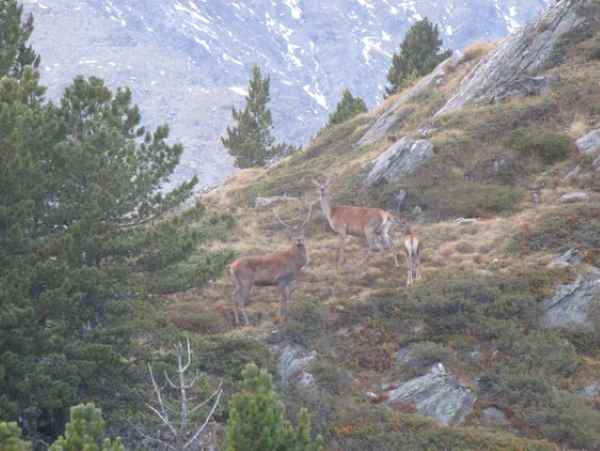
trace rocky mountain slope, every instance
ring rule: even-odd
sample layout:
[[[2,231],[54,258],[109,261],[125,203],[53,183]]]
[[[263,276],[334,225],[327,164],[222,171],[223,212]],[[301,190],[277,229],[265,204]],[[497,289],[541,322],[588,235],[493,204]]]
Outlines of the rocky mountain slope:
[[[248,310],[252,326],[235,327],[230,308],[231,283],[226,277],[206,287],[174,295],[168,300],[168,318],[179,327],[194,333],[210,357],[221,350],[204,368],[217,374],[235,374],[243,361],[254,360],[275,372],[292,416],[302,406],[310,407],[315,428],[325,436],[328,450],[414,450],[427,449],[506,450],[600,449],[600,251],[600,89],[600,5],[597,0],[561,0],[515,36],[495,45],[476,45],[441,66],[430,76],[371,111],[321,134],[305,149],[267,170],[245,170],[202,199],[208,210],[232,212],[238,222],[236,236],[212,243],[215,249],[231,248],[244,255],[267,253],[285,245],[283,230],[271,213],[276,207],[284,220],[293,221],[305,212],[304,200],[317,204],[317,192],[310,179],[336,175],[332,189],[335,202],[386,208],[409,220],[423,243],[423,280],[406,289],[404,268],[394,268],[390,254],[383,252],[364,261],[365,244],[360,238],[350,241],[347,266],[335,271],[336,237],[321,214],[316,214],[307,232],[311,263],[294,288],[287,324],[277,317],[278,291],[270,288],[255,288]]]
[[[373,106],[380,100],[391,55],[414,20],[427,16],[439,25],[447,47],[459,49],[476,40],[492,40],[514,31],[538,13],[551,0],[453,0],[444,2],[404,0],[342,0],[324,3],[314,0],[287,0],[247,2],[188,0],[24,0],[27,10],[35,14],[37,24],[32,43],[44,55],[43,68],[44,83],[51,87],[49,95],[55,98],[76,74],[99,75],[113,85],[130,85],[147,121],[151,124],[167,122],[173,125],[173,138],[184,143],[187,149],[176,178],[182,179],[198,173],[203,184],[214,184],[232,172],[232,161],[221,147],[218,139],[230,119],[230,107],[241,104],[252,63],[258,63],[272,74],[272,105],[278,137],[302,145],[318,131],[339,99],[341,92],[346,86]]]

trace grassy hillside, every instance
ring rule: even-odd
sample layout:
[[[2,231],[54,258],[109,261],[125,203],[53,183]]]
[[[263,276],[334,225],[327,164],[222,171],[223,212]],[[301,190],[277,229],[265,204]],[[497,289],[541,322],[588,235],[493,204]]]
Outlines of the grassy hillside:
[[[278,297],[276,288],[254,288],[248,311],[252,326],[235,328],[230,307],[231,283],[225,276],[205,287],[171,295],[167,307],[168,321],[197,335],[208,355],[200,356],[209,372],[235,378],[242,361],[253,360],[274,370],[274,355],[268,349],[278,327],[277,339],[299,344],[319,354],[311,368],[317,382],[316,394],[288,387],[285,395],[292,416],[302,404],[310,407],[316,427],[333,450],[452,449],[600,449],[600,399],[585,400],[574,393],[581,387],[600,381],[600,335],[596,332],[563,332],[539,327],[540,302],[550,296],[558,285],[571,281],[591,265],[600,265],[600,173],[592,171],[591,161],[578,155],[573,140],[600,124],[600,28],[565,37],[546,73],[557,76],[546,95],[468,108],[428,122],[490,46],[471,47],[443,82],[403,106],[391,135],[416,135],[425,122],[430,128],[436,156],[414,174],[396,183],[365,190],[361,184],[373,160],[391,144],[387,138],[367,147],[356,145],[370,125],[397,97],[388,99],[380,108],[322,132],[308,147],[267,170],[246,170],[202,199],[208,210],[231,213],[237,221],[233,235],[213,241],[213,250],[232,250],[241,255],[266,253],[286,245],[283,230],[273,218],[272,207],[254,208],[255,197],[282,195],[305,198],[317,204],[318,194],[310,179],[336,175],[332,191],[335,202],[395,209],[394,196],[401,188],[409,194],[400,214],[409,217],[423,242],[423,280],[412,288],[404,288],[405,268],[395,268],[389,255],[378,254],[362,265],[365,247],[361,240],[353,239],[347,253],[348,264],[338,272],[335,267],[336,238],[318,210],[307,232],[311,263],[295,286],[288,323],[282,326],[276,316]],[[439,361],[477,393],[476,405],[463,427],[443,427],[415,413],[413,405],[394,411],[369,401],[364,393],[378,390],[380,386],[424,374],[430,365]],[[582,266],[556,269],[548,265],[553,257],[574,246],[587,257]],[[495,429],[482,426],[480,413],[491,405],[505,412],[509,423]],[[394,353],[410,344],[417,344],[420,367],[398,365]],[[302,202],[290,201],[276,205],[283,217],[291,219],[302,214]],[[559,196],[574,190],[586,191],[590,198],[584,203],[564,204]],[[480,217],[476,224],[456,225],[456,217]],[[581,176],[567,180],[563,177],[579,163],[582,168]]]

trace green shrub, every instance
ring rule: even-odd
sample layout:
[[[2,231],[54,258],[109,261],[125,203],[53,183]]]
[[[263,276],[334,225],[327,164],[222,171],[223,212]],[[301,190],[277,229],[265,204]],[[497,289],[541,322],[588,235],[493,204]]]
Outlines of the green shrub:
[[[312,364],[310,370],[311,374],[313,374],[318,382],[319,387],[324,389],[331,393],[339,396],[347,393],[351,390],[352,378],[348,372],[342,368],[335,359],[317,358]]]
[[[580,360],[575,348],[571,343],[554,332],[545,330],[541,331],[533,331],[526,335],[521,333],[515,334],[505,334],[497,341],[498,349],[510,356],[513,367],[518,367],[528,370],[543,371],[548,374],[555,374],[565,376],[573,375],[579,366]]]
[[[507,142],[508,146],[526,156],[539,158],[546,164],[553,164],[568,158],[573,148],[573,144],[570,138],[564,134],[545,129],[533,127],[527,128],[520,128],[513,131]]]
[[[521,451],[552,451],[556,449],[555,445],[543,440],[530,440],[517,437],[509,433],[501,432],[490,432],[479,429],[459,427],[439,427],[434,420],[417,415],[364,410],[359,413],[348,412],[333,428],[338,446],[332,449],[348,451],[378,451],[385,450],[412,451],[419,450],[502,451],[508,450]]]
[[[600,412],[594,410],[583,400],[574,395],[563,392],[559,392],[551,398],[551,403],[547,408],[543,408],[534,414],[540,423],[541,435],[553,441],[566,444],[575,449],[587,449],[591,450],[600,449],[600,416]]]
[[[21,439],[21,431],[17,423],[13,422],[5,423],[7,422],[0,422],[0,449],[4,451],[31,451],[32,447],[31,444]]]
[[[238,382],[243,368],[249,363],[255,363],[264,368],[274,368],[274,363],[271,354],[265,344],[258,340],[247,337],[211,336],[209,337],[203,337],[195,341],[194,347],[199,358],[199,369],[204,372],[212,376],[224,377],[226,385],[231,386],[233,382]]]
[[[224,450],[229,451],[319,451],[323,449],[321,437],[313,441],[310,435],[310,420],[306,412],[301,413],[299,427],[295,428],[287,421],[283,405],[278,396],[273,389],[271,377],[267,371],[258,369],[257,365],[249,364],[244,369],[242,373],[242,391],[234,395],[229,402],[229,410],[230,414],[225,433],[225,443]]]
[[[67,425],[64,436],[59,437],[57,441],[50,447],[50,451],[74,451],[87,450],[110,451],[125,451],[120,439],[113,441],[105,438],[101,446],[99,444],[104,433],[105,423],[102,417],[102,413],[100,409],[95,408],[93,404],[83,404],[71,408],[70,412],[71,416],[70,421]]]
[[[592,204],[585,207],[574,207],[556,212],[551,212],[544,216],[541,222],[516,234],[511,241],[508,248],[509,252],[519,254],[544,251],[549,252],[563,252],[573,247],[580,250],[600,248],[600,204]]]
[[[406,357],[407,362],[397,364],[401,368],[408,369],[415,372],[410,376],[415,376],[420,374],[429,369],[434,363],[447,361],[450,356],[450,351],[447,346],[429,341],[424,341],[410,344],[407,350],[408,353]]]
[[[514,185],[507,185],[468,181],[462,179],[449,178],[444,181],[410,191],[407,200],[412,205],[418,205],[424,208],[430,219],[435,220],[443,220],[448,218],[480,216],[484,214],[500,214],[512,212],[524,196],[524,190]],[[380,197],[385,196],[382,202],[390,208],[393,204],[398,188],[390,185],[376,196]]]
[[[298,300],[290,304],[288,314],[286,329],[286,335],[289,340],[295,343],[305,346],[310,346],[311,341],[320,335],[322,328],[322,321],[319,304],[312,302]]]

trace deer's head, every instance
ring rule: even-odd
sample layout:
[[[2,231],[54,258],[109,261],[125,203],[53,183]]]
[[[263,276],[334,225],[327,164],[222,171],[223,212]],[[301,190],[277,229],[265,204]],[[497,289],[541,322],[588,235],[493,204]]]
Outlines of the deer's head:
[[[298,224],[290,224],[283,221],[276,210],[274,210],[275,217],[280,224],[284,226],[286,234],[288,238],[295,246],[298,250],[306,252],[305,232],[305,228],[311,219],[313,206],[309,202],[308,208],[308,212],[304,221]]]
[[[334,178],[330,176],[330,177],[327,178],[325,182],[322,182],[313,178],[312,182],[319,190],[320,194],[322,197],[327,195],[328,193],[329,187],[334,179]]]

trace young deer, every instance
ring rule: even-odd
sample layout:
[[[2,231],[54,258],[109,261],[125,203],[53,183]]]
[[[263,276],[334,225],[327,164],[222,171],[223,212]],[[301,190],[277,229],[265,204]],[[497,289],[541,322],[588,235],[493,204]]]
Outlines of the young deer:
[[[389,234],[391,227],[399,222],[392,214],[382,209],[350,206],[343,205],[331,206],[329,187],[332,180],[328,178],[325,184],[313,179],[313,183],[319,188],[321,208],[331,228],[339,236],[339,244],[336,262],[336,268],[345,261],[345,248],[350,236],[365,237],[368,244],[366,258],[373,249],[380,249],[378,240],[381,239],[384,249],[392,250],[395,265],[399,266],[398,258],[394,250],[394,246]]]
[[[279,314],[284,320],[287,316],[287,304],[290,298],[291,284],[296,278],[300,272],[309,262],[308,250],[304,237],[304,228],[311,218],[312,210],[311,204],[306,218],[300,226],[291,226],[283,222],[275,210],[274,213],[277,219],[285,228],[292,243],[288,248],[273,254],[258,256],[240,257],[233,262],[230,267],[230,273],[234,286],[233,298],[235,323],[239,324],[239,309],[246,324],[250,324],[244,308],[248,300],[253,286],[278,286],[281,296]]]
[[[407,280],[406,285],[411,286],[415,281],[419,281],[421,279],[420,260],[421,244],[419,239],[412,232],[410,228],[407,229],[403,243],[407,266]]]

